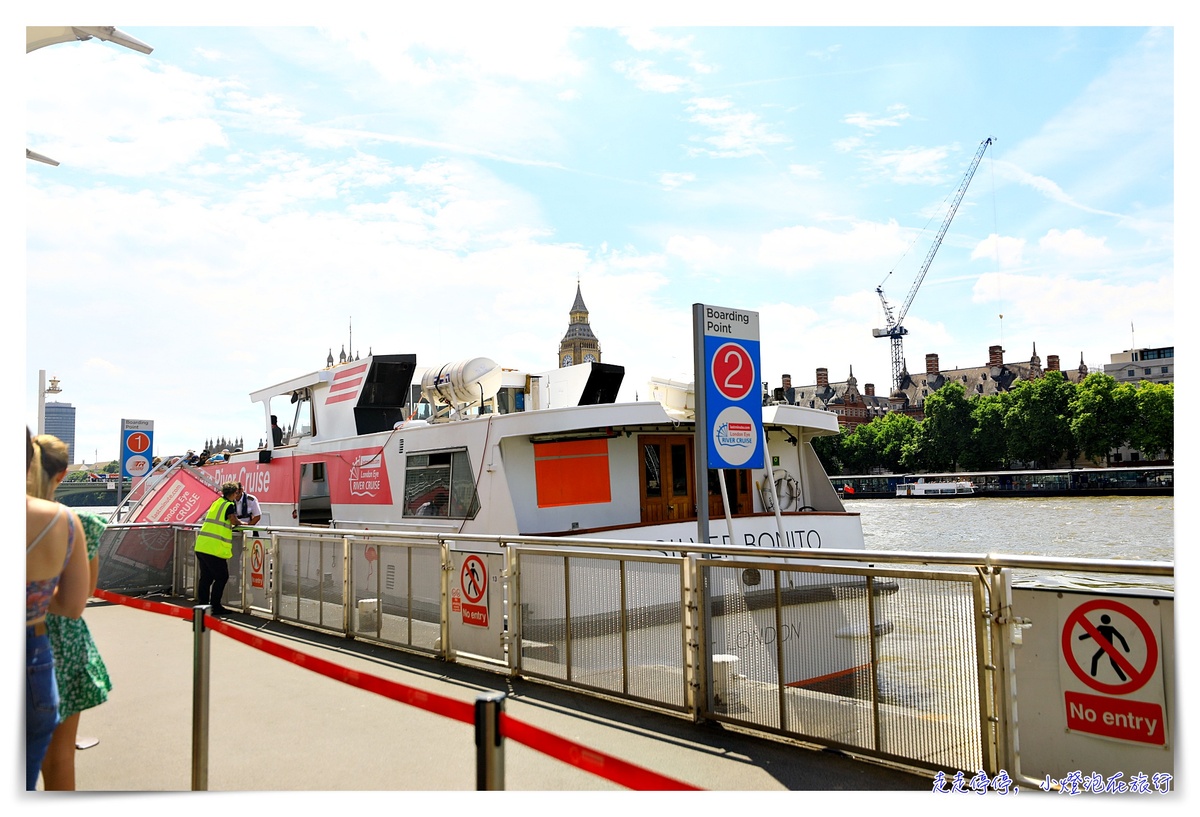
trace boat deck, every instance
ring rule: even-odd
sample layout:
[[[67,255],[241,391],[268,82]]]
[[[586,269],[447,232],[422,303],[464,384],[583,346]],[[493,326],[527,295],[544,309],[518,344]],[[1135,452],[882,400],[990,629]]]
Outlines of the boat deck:
[[[474,727],[327,678],[212,632],[208,789],[214,791],[475,791]],[[343,666],[447,697],[473,702],[481,693],[506,692],[505,713],[524,722],[679,781],[711,791],[932,791],[932,778],[828,752],[585,695],[554,687],[235,613],[227,620],[266,638]],[[96,791],[188,791],[191,785],[193,632],[190,621],[94,600],[85,615],[115,686],[107,703],[82,714],[79,735],[100,738],[98,746],[77,752],[77,789]],[[505,783],[509,791],[621,790],[621,786],[513,741],[506,742]]]

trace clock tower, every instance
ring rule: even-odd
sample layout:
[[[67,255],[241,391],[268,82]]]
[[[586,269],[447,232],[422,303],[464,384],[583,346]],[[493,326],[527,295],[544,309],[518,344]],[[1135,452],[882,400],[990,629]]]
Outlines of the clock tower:
[[[583,301],[580,288],[577,283],[576,297],[570,311],[570,320],[568,328],[560,343],[558,354],[559,366],[563,367],[591,362],[600,362],[601,356],[600,345],[589,324],[588,311]]]

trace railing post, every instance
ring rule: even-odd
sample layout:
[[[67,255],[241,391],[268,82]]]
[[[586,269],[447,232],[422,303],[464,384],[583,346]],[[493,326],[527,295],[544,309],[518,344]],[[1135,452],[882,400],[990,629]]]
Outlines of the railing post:
[[[209,604],[193,608],[194,653],[193,658],[192,762],[192,791],[207,791],[210,669],[210,637],[203,620],[212,608]]]
[[[505,693],[497,693],[482,694],[476,699],[474,709],[475,729],[477,790],[482,791],[504,790],[504,762],[503,741],[500,728],[500,717],[504,707]]]

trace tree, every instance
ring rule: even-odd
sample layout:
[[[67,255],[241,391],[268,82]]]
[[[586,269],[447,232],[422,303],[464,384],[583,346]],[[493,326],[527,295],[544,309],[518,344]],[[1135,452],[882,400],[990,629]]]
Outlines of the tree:
[[[1009,403],[1004,419],[1005,430],[1008,437],[1008,450],[1011,458],[1031,463],[1044,468],[1050,466],[1065,453],[1078,453],[1071,435],[1068,413],[1068,406],[1073,386],[1060,371],[1050,371],[1036,381],[1021,381],[1008,395]]]
[[[962,457],[962,464],[967,470],[980,471],[999,469],[1006,465],[1008,445],[1004,419],[1006,408],[1004,396],[1000,394],[978,395],[971,399],[971,429],[968,441]]]
[[[860,431],[868,428],[873,430],[874,438],[872,446],[876,463],[892,472],[897,472],[903,463],[906,445],[912,446],[916,438],[918,423],[910,416],[899,413],[888,413],[859,428]]]
[[[969,444],[972,431],[971,406],[966,397],[964,386],[959,382],[953,381],[944,385],[925,400],[923,407],[925,418],[916,437],[917,458],[922,466],[930,470],[957,470],[957,466]]]
[[[831,475],[847,473],[845,465],[845,452],[846,440],[850,432],[846,426],[840,426],[838,434],[813,438],[811,444],[827,474]]]
[[[1096,372],[1089,375],[1077,386],[1069,404],[1071,433],[1079,450],[1089,459],[1103,459],[1108,466],[1110,453],[1125,443],[1136,412],[1136,399],[1132,399],[1133,393],[1132,387],[1127,384],[1120,388],[1115,379],[1108,375]]]
[[[1130,430],[1129,443],[1149,459],[1164,451],[1167,459],[1173,462],[1173,443],[1174,437],[1173,414],[1173,384],[1160,384],[1143,381],[1136,390],[1137,408],[1137,418]]]

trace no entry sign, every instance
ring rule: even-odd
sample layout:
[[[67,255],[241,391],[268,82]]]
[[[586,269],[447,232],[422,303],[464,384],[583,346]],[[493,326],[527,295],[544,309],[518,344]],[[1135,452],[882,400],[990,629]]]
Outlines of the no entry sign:
[[[1163,745],[1166,741],[1158,611],[1150,600],[1069,595],[1060,607],[1061,625],[1060,639],[1061,653],[1060,673],[1068,729],[1113,739]]]

